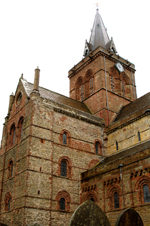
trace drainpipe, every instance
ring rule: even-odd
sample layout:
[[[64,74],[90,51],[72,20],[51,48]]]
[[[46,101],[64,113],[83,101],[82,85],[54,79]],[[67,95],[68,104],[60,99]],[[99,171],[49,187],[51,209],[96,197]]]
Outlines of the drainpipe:
[[[120,169],[120,173],[121,185],[122,191],[123,203],[123,207],[125,207],[125,202],[124,195],[123,182],[123,178],[122,169],[124,165],[122,164],[121,164],[117,167]]]

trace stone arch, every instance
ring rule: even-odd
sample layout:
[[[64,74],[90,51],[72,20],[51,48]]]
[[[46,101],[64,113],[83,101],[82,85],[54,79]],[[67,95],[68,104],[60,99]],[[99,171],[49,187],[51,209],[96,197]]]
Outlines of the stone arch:
[[[117,221],[115,226],[144,226],[143,222],[140,216],[134,209],[130,208],[122,212]]]
[[[115,209],[116,209],[115,205],[114,194],[117,193],[118,195],[119,207],[117,208],[121,208],[122,204],[122,194],[121,189],[119,185],[115,185],[111,186],[111,187],[108,191],[107,195],[108,195],[109,202],[109,206],[110,210]]]
[[[71,226],[82,226],[86,225],[91,226],[110,226],[110,224],[105,214],[93,201],[89,200],[87,201],[86,201],[79,206],[74,213],[71,218],[70,225]]]
[[[139,202],[144,204],[144,200],[143,187],[144,185],[148,185],[150,191],[150,177],[143,175],[145,176],[143,176],[139,179],[137,181],[135,185],[135,192],[137,193],[137,197],[139,201]]]

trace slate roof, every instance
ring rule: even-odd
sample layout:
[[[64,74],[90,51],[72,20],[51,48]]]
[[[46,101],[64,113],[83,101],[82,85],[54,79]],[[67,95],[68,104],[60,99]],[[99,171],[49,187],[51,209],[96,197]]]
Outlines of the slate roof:
[[[135,114],[135,113],[143,110],[145,111],[150,109],[150,92],[145,95],[137,99],[131,103],[130,103],[122,108],[120,112],[117,116],[115,120],[113,121],[115,122],[119,120],[121,120],[125,118],[131,116],[129,115]]]
[[[46,89],[42,87],[39,87],[39,92],[41,97],[56,102],[56,103],[65,105],[76,109],[77,110],[87,113],[91,114],[91,113],[85,104],[81,102],[75,100],[60,94],[54,92],[50,90]],[[23,79],[21,79],[23,85],[25,89],[27,95],[30,96],[30,94],[33,90],[33,84],[28,82],[27,80]]]

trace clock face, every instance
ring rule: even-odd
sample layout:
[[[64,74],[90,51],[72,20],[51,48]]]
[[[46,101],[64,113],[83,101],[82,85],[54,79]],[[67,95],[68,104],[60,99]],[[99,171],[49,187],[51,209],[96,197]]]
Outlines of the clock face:
[[[117,62],[119,63],[115,63],[117,64],[115,65],[118,70],[120,73],[124,71],[124,69],[122,65],[120,64],[122,63]]]

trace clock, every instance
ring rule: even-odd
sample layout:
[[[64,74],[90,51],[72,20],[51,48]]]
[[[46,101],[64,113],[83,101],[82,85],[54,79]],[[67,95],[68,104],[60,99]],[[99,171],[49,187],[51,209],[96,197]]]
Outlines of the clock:
[[[124,69],[121,63],[119,63],[119,62],[115,64],[116,67],[119,72],[121,73],[125,70]]]

